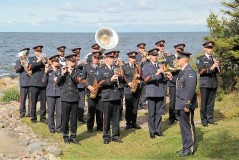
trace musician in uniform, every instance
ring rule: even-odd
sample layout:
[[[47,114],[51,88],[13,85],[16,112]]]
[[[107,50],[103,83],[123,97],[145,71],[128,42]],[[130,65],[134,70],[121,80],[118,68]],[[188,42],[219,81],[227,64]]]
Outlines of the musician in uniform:
[[[92,133],[93,131],[94,124],[95,118],[95,114],[96,116],[97,131],[103,131],[103,122],[102,115],[103,117],[102,106],[100,91],[100,88],[94,88],[94,83],[97,83],[96,76],[96,71],[97,73],[100,66],[99,67],[99,62],[101,58],[102,53],[100,52],[92,52],[92,62],[89,63],[85,65],[83,70],[82,77],[82,81],[84,82],[86,89],[87,87],[86,92],[88,103],[88,112],[87,129],[88,133]],[[96,96],[95,97],[91,97],[91,94],[96,94]]]
[[[165,61],[166,57],[170,56],[169,52],[167,52],[164,50],[165,40],[160,40],[155,43],[155,48],[158,48],[159,49],[159,53],[158,58],[159,65],[163,66],[165,65]],[[164,116],[167,112],[166,107],[166,99],[167,91],[167,87],[165,87],[165,96],[164,101],[163,114]],[[165,85],[167,85],[167,81],[164,81]]]
[[[26,68],[24,68],[24,62],[26,66],[27,67],[29,61],[28,60],[29,52],[30,48],[25,48],[21,50],[20,49],[20,54],[22,51],[26,51],[26,54],[24,55],[17,55],[18,58],[19,56],[19,60],[16,61],[16,64],[14,70],[17,73],[19,73],[19,78],[20,96],[20,106],[19,110],[20,114],[20,118],[21,118],[25,117],[26,113],[26,100],[28,96],[28,112],[27,116],[31,117],[30,116],[30,95],[29,88],[30,76]],[[26,59],[23,57],[21,56],[25,56],[26,58]]]
[[[163,68],[159,68],[159,66],[157,62],[158,51],[160,51],[156,48],[153,49],[149,51],[150,61],[144,64],[142,70],[146,89],[145,96],[147,97],[148,105],[148,124],[150,136],[151,139],[155,138],[155,134],[157,136],[163,136],[162,129],[162,114],[164,102],[165,93],[164,76],[163,72]]]
[[[66,61],[64,56],[65,54],[65,52],[66,46],[60,46],[58,47],[57,47],[59,58],[59,62],[61,65],[65,65]]]
[[[170,105],[169,110],[169,119],[168,124],[171,125],[178,121],[177,116],[177,112],[175,110],[176,94],[176,86],[173,82],[172,84],[170,81],[168,82],[169,92]],[[170,66],[170,67],[175,68],[175,70],[171,72],[173,76],[177,76],[179,72],[180,71],[176,68],[175,67],[175,63],[177,59],[179,50],[180,51],[184,51],[184,49],[186,45],[182,43],[183,44],[178,44],[174,46],[175,50],[173,55],[166,57],[166,61],[165,64]]]
[[[125,64],[122,68],[124,72],[124,76],[125,78],[126,84],[124,88],[125,101],[126,111],[126,115],[125,117],[126,121],[126,125],[125,129],[127,130],[131,128],[140,129],[142,128],[137,124],[137,113],[139,100],[140,94],[139,86],[140,80],[140,73],[141,69],[139,65],[138,67],[136,64],[136,54],[137,56],[138,52],[133,51],[127,53],[129,63]],[[133,93],[131,87],[132,89],[133,85],[137,85],[137,88]],[[137,84],[132,84],[135,83]]]
[[[69,143],[80,144],[76,139],[77,125],[77,114],[78,110],[79,92],[77,86],[77,85],[81,80],[81,79],[78,72],[75,68],[74,69],[76,61],[75,56],[77,55],[72,55],[65,56],[66,60],[67,66],[63,66],[61,69],[61,74],[58,79],[57,83],[58,85],[62,85],[61,99],[62,113],[62,126],[63,138],[65,143]],[[69,120],[70,122],[70,138],[69,135]]]
[[[219,63],[212,55],[214,44],[215,43],[211,41],[203,43],[205,54],[197,58],[197,66],[200,76],[200,83],[199,83],[201,99],[201,105],[200,112],[201,122],[204,127],[207,127],[209,123],[210,124],[217,125],[213,120],[214,105],[215,101],[217,88],[218,84],[217,80],[217,76],[218,72],[220,75],[220,70]]]
[[[97,81],[102,87],[102,93],[101,98],[103,110],[103,117],[104,115],[103,124],[103,134],[104,144],[109,144],[111,140],[115,142],[122,143],[120,136],[119,118],[121,101],[122,95],[121,91],[119,87],[119,83],[124,80],[123,79],[121,75],[120,77],[119,68],[114,67],[114,60],[116,54],[118,54],[114,51],[110,51],[112,52],[105,53],[105,62],[106,64],[99,69],[96,75]],[[111,137],[110,127],[110,123],[112,126],[112,135]]]
[[[61,103],[60,96],[61,92],[61,88],[57,85],[57,80],[61,73],[60,71],[59,56],[60,55],[53,55],[55,56],[51,56],[49,59],[51,62],[51,64],[49,64],[45,65],[45,73],[42,79],[43,83],[47,83],[46,92],[47,103],[48,109],[48,126],[50,133],[56,133],[54,132],[61,133],[61,118],[62,120]],[[56,124],[54,118],[56,112]]]
[[[46,123],[46,82],[45,84],[42,80],[43,74],[44,76],[45,63],[47,63],[45,57],[42,56],[42,50],[43,46],[42,45],[38,45],[38,46],[33,47],[35,56],[29,58],[29,67],[28,67],[32,72],[32,76],[30,80],[30,92],[31,114],[31,121],[32,123],[36,123],[37,118],[36,113],[36,107],[39,95],[40,97],[40,121],[44,123]]]
[[[178,57],[177,55],[178,62],[177,60],[178,65],[182,68],[178,76],[172,76],[171,72],[166,73],[167,77],[171,80],[171,82],[176,84],[176,109],[178,113],[180,129],[182,137],[183,148],[176,152],[180,155],[179,156],[183,157],[188,156],[194,153],[195,143],[195,138],[196,132],[195,134],[194,117],[194,111],[197,106],[198,106],[197,99],[196,89],[197,81],[197,76],[194,70],[190,65],[189,63],[190,55],[192,54],[185,52],[179,52]]]
[[[77,87],[79,91],[79,95],[78,110],[77,117],[78,121],[79,121],[84,124],[85,123],[84,116],[85,99],[85,87],[83,83],[81,82],[80,81],[77,85]],[[79,74],[79,76],[82,76],[84,65],[85,64],[81,64],[80,59],[80,54],[81,48],[77,47],[79,48],[74,48],[71,50],[73,55],[77,55],[74,57],[76,58],[75,69],[77,69],[77,70]]]
[[[138,45],[137,43],[138,53],[136,57],[136,63],[141,65],[141,69],[143,65],[147,60],[146,57],[147,56],[146,53],[147,52],[146,49],[146,44],[144,43],[139,43]],[[145,85],[143,81],[143,79],[140,84],[140,94],[141,92],[140,97],[139,104],[138,108],[141,109],[145,109],[147,108],[147,104],[146,100],[147,102],[145,95]]]
[[[90,53],[87,54],[87,63],[93,62],[92,61],[92,52],[96,52],[100,51],[100,46],[98,44],[94,44],[91,46],[91,50],[92,49]]]
[[[120,51],[113,51],[117,54],[115,54],[115,59],[114,57],[115,64],[114,62],[115,67],[118,67],[119,68],[121,72],[123,71],[122,67],[124,63],[119,57],[119,55]],[[120,108],[120,120],[123,120],[123,101],[124,89],[124,85],[123,83],[119,83],[120,86],[119,87],[122,93],[122,96]],[[125,73],[120,73],[123,75]]]

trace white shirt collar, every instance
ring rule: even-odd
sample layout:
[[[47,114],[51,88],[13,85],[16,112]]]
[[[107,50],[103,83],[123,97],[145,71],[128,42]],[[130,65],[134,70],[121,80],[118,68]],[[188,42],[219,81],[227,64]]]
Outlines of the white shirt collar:
[[[111,70],[112,69],[110,65],[106,64],[107,67]]]
[[[211,56],[213,55],[209,55],[205,53],[205,56],[210,60],[209,56]]]
[[[188,64],[187,64],[182,67],[182,71],[185,69]]]

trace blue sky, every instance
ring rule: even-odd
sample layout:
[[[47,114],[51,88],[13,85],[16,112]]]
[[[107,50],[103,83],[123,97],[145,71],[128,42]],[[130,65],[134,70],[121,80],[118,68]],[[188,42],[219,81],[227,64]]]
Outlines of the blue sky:
[[[99,27],[106,26],[113,28],[119,32],[180,32],[203,31],[207,31],[206,21],[211,9],[214,13],[218,13],[222,7],[219,0],[103,0],[52,0],[0,0],[0,32],[95,32]]]

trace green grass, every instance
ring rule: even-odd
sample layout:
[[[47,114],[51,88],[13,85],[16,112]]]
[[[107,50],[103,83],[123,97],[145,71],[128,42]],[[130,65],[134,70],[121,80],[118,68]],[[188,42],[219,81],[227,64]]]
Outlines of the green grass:
[[[78,128],[78,135],[77,139],[81,141],[81,145],[76,145],[72,144],[68,145],[64,144],[62,138],[62,134],[50,134],[47,126],[41,123],[33,124],[30,123],[28,118],[24,118],[22,121],[27,123],[40,137],[47,138],[53,142],[58,142],[63,150],[64,154],[60,157],[63,159],[180,159],[175,152],[180,149],[181,149],[182,145],[180,132],[178,124],[169,127],[167,124],[168,114],[163,117],[163,131],[165,135],[163,138],[150,139],[146,123],[142,124],[143,129],[139,130],[134,130],[134,129],[126,131],[122,128],[121,131],[121,136],[124,142],[121,144],[112,142],[108,145],[103,145],[102,132],[94,132],[91,134],[86,133],[86,125],[80,124]],[[199,122],[199,107],[196,111],[195,119],[196,125],[196,142],[197,149],[194,155],[187,158],[188,159],[239,159],[239,131],[238,133],[239,121],[238,113],[239,102],[237,101],[238,95],[231,94],[224,97],[222,101],[216,103],[215,118],[218,124],[217,126],[202,127]],[[146,113],[140,112],[139,117],[145,117]],[[120,126],[124,127],[126,123],[122,122]]]

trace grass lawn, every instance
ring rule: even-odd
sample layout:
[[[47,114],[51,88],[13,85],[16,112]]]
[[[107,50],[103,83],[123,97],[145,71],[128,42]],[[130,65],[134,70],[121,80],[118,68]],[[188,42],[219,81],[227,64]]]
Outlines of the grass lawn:
[[[122,144],[112,142],[108,145],[103,144],[102,132],[94,132],[90,134],[86,132],[86,125],[79,124],[78,131],[78,135],[77,139],[81,141],[81,145],[67,144],[69,145],[63,144],[62,134],[50,134],[47,126],[41,123],[31,124],[28,118],[24,118],[22,121],[28,124],[40,137],[47,138],[51,141],[60,143],[64,153],[61,157],[63,159],[178,159],[178,158],[175,152],[182,148],[181,136],[178,124],[170,126],[167,125],[168,119],[168,115],[163,115],[163,133],[166,135],[162,138],[150,139],[149,136],[146,119],[146,111],[139,111],[139,117],[140,123],[143,128],[139,130],[135,130],[135,129],[124,131],[125,121],[121,122],[121,135],[123,142]],[[199,107],[195,112],[196,134],[196,146],[197,146],[195,154],[186,159],[239,159],[239,109],[238,94],[232,94],[227,96],[220,102],[216,102],[215,113],[215,119],[218,124],[217,126],[202,127],[200,123],[199,112]]]

